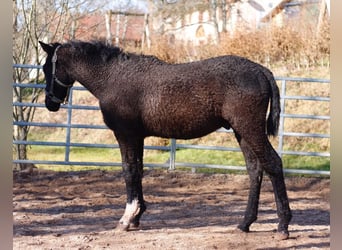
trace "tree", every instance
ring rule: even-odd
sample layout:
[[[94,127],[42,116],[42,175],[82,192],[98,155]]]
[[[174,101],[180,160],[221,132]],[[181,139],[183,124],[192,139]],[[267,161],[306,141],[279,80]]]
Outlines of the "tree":
[[[47,42],[56,41],[62,41],[68,38],[74,38],[77,18],[81,16],[83,10],[92,11],[96,11],[103,4],[94,5],[94,1],[88,0],[79,1],[75,0],[13,0],[13,63],[21,65],[30,64],[37,65],[41,65],[43,54],[40,48],[38,41],[43,39]],[[31,103],[36,103],[42,91],[37,88],[29,88],[13,87],[13,102],[16,103],[26,102]],[[39,69],[34,70],[20,67],[16,67],[13,72],[13,81],[19,83],[38,83],[42,81],[40,77],[41,73]],[[13,120],[17,122],[28,122],[32,121],[35,111],[35,106],[13,106]],[[17,141],[26,141],[30,128],[26,125],[14,126],[13,139]],[[14,149],[17,159],[27,159],[27,148],[25,144],[16,144]],[[23,170],[28,167],[32,167],[32,164],[19,164],[19,168]]]
[[[37,0],[26,1],[24,0],[13,0],[13,62],[16,64],[34,64],[39,65],[41,64],[39,54],[38,40],[43,39],[47,36],[47,32],[49,28],[49,18],[43,18],[43,13],[49,13],[45,4],[52,4],[47,1],[43,5]],[[13,102],[21,103],[22,101],[33,103],[37,102],[41,89],[35,88],[29,90],[21,87],[13,87]],[[22,106],[13,106],[13,121],[26,122],[32,121],[35,111],[35,107],[31,106],[26,107]],[[13,74],[13,81],[22,83],[25,82],[39,82],[39,71],[38,69],[34,77],[32,78],[31,70],[24,68],[15,68]],[[13,137],[14,140],[22,141],[26,141],[30,127],[26,125],[14,126]],[[15,151],[17,155],[17,159],[27,159],[27,148],[25,144],[15,144]],[[18,164],[21,170],[31,167],[31,165],[25,164]],[[50,18],[56,18],[58,11],[54,11]],[[61,21],[61,15],[59,15],[59,21]],[[54,37],[57,33],[55,31]]]

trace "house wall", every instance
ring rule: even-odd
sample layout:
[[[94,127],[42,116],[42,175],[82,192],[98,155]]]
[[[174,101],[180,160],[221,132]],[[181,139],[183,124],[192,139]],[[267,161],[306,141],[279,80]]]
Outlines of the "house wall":
[[[209,42],[211,40],[215,39],[216,32],[214,24],[210,20],[210,16],[209,11],[201,12],[197,11],[186,15],[183,20],[178,20],[173,27],[166,27],[166,35],[171,35],[177,40],[184,42],[190,42],[195,45],[198,45]]]

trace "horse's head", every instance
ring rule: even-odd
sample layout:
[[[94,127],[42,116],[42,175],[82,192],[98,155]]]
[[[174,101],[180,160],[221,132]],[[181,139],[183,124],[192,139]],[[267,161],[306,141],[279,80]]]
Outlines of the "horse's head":
[[[45,100],[45,104],[48,110],[56,112],[60,109],[60,104],[66,102],[68,98],[68,94],[71,87],[75,80],[71,78],[67,71],[67,66],[62,64],[57,56],[57,52],[61,49],[62,45],[58,43],[50,44],[46,44],[42,42],[39,42],[44,51],[48,54],[44,65],[43,66],[43,70],[45,77],[46,83],[45,94],[46,92]]]

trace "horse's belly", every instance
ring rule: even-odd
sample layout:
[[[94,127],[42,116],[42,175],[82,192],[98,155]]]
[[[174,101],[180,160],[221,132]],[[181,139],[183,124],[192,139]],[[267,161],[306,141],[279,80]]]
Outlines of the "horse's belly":
[[[210,119],[192,119],[190,118],[186,120],[174,118],[175,119],[154,119],[155,121],[150,120],[145,128],[148,135],[161,137],[168,138],[185,139],[189,139],[201,137],[206,135],[218,129],[224,125],[218,119],[214,118]]]
[[[177,89],[170,93],[150,96],[149,98],[146,97],[144,101],[144,107],[141,111],[142,118],[146,132],[150,135],[168,138],[190,139],[200,137],[208,134],[223,126],[224,121],[221,116],[221,112],[222,100],[213,94],[209,96],[206,91],[192,90],[187,92],[182,89]]]

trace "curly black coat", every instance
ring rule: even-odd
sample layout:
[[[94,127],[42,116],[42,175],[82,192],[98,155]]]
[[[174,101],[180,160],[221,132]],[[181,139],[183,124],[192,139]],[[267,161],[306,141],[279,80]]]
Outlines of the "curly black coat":
[[[284,180],[281,160],[269,141],[267,135],[276,135],[279,126],[280,108],[279,91],[272,73],[266,68],[245,58],[236,56],[223,56],[184,64],[169,64],[153,56],[140,55],[123,52],[120,48],[107,45],[101,42],[92,42],[73,41],[63,44],[41,44],[48,55],[44,67],[44,71],[47,82],[46,107],[52,111],[58,111],[60,103],[53,100],[50,95],[64,98],[67,92],[65,87],[56,85],[54,78],[70,86],[75,81],[80,82],[98,99],[105,123],[114,133],[120,146],[127,191],[127,204],[126,211],[120,222],[119,226],[125,229],[138,226],[140,218],[146,208],[142,190],[143,154],[143,142],[145,137],[150,136],[187,139],[203,136],[216,130],[221,127],[232,128],[243,152],[250,177],[251,187],[245,217],[239,228],[244,231],[249,231],[249,226],[256,220],[262,176],[264,171],[270,176],[273,184],[280,223],[278,229],[283,238],[288,238],[288,226],[291,216]],[[55,76],[52,75],[52,59],[55,54],[57,58]],[[134,204],[138,206],[135,213],[129,214]],[[270,111],[266,119],[268,106]]]

